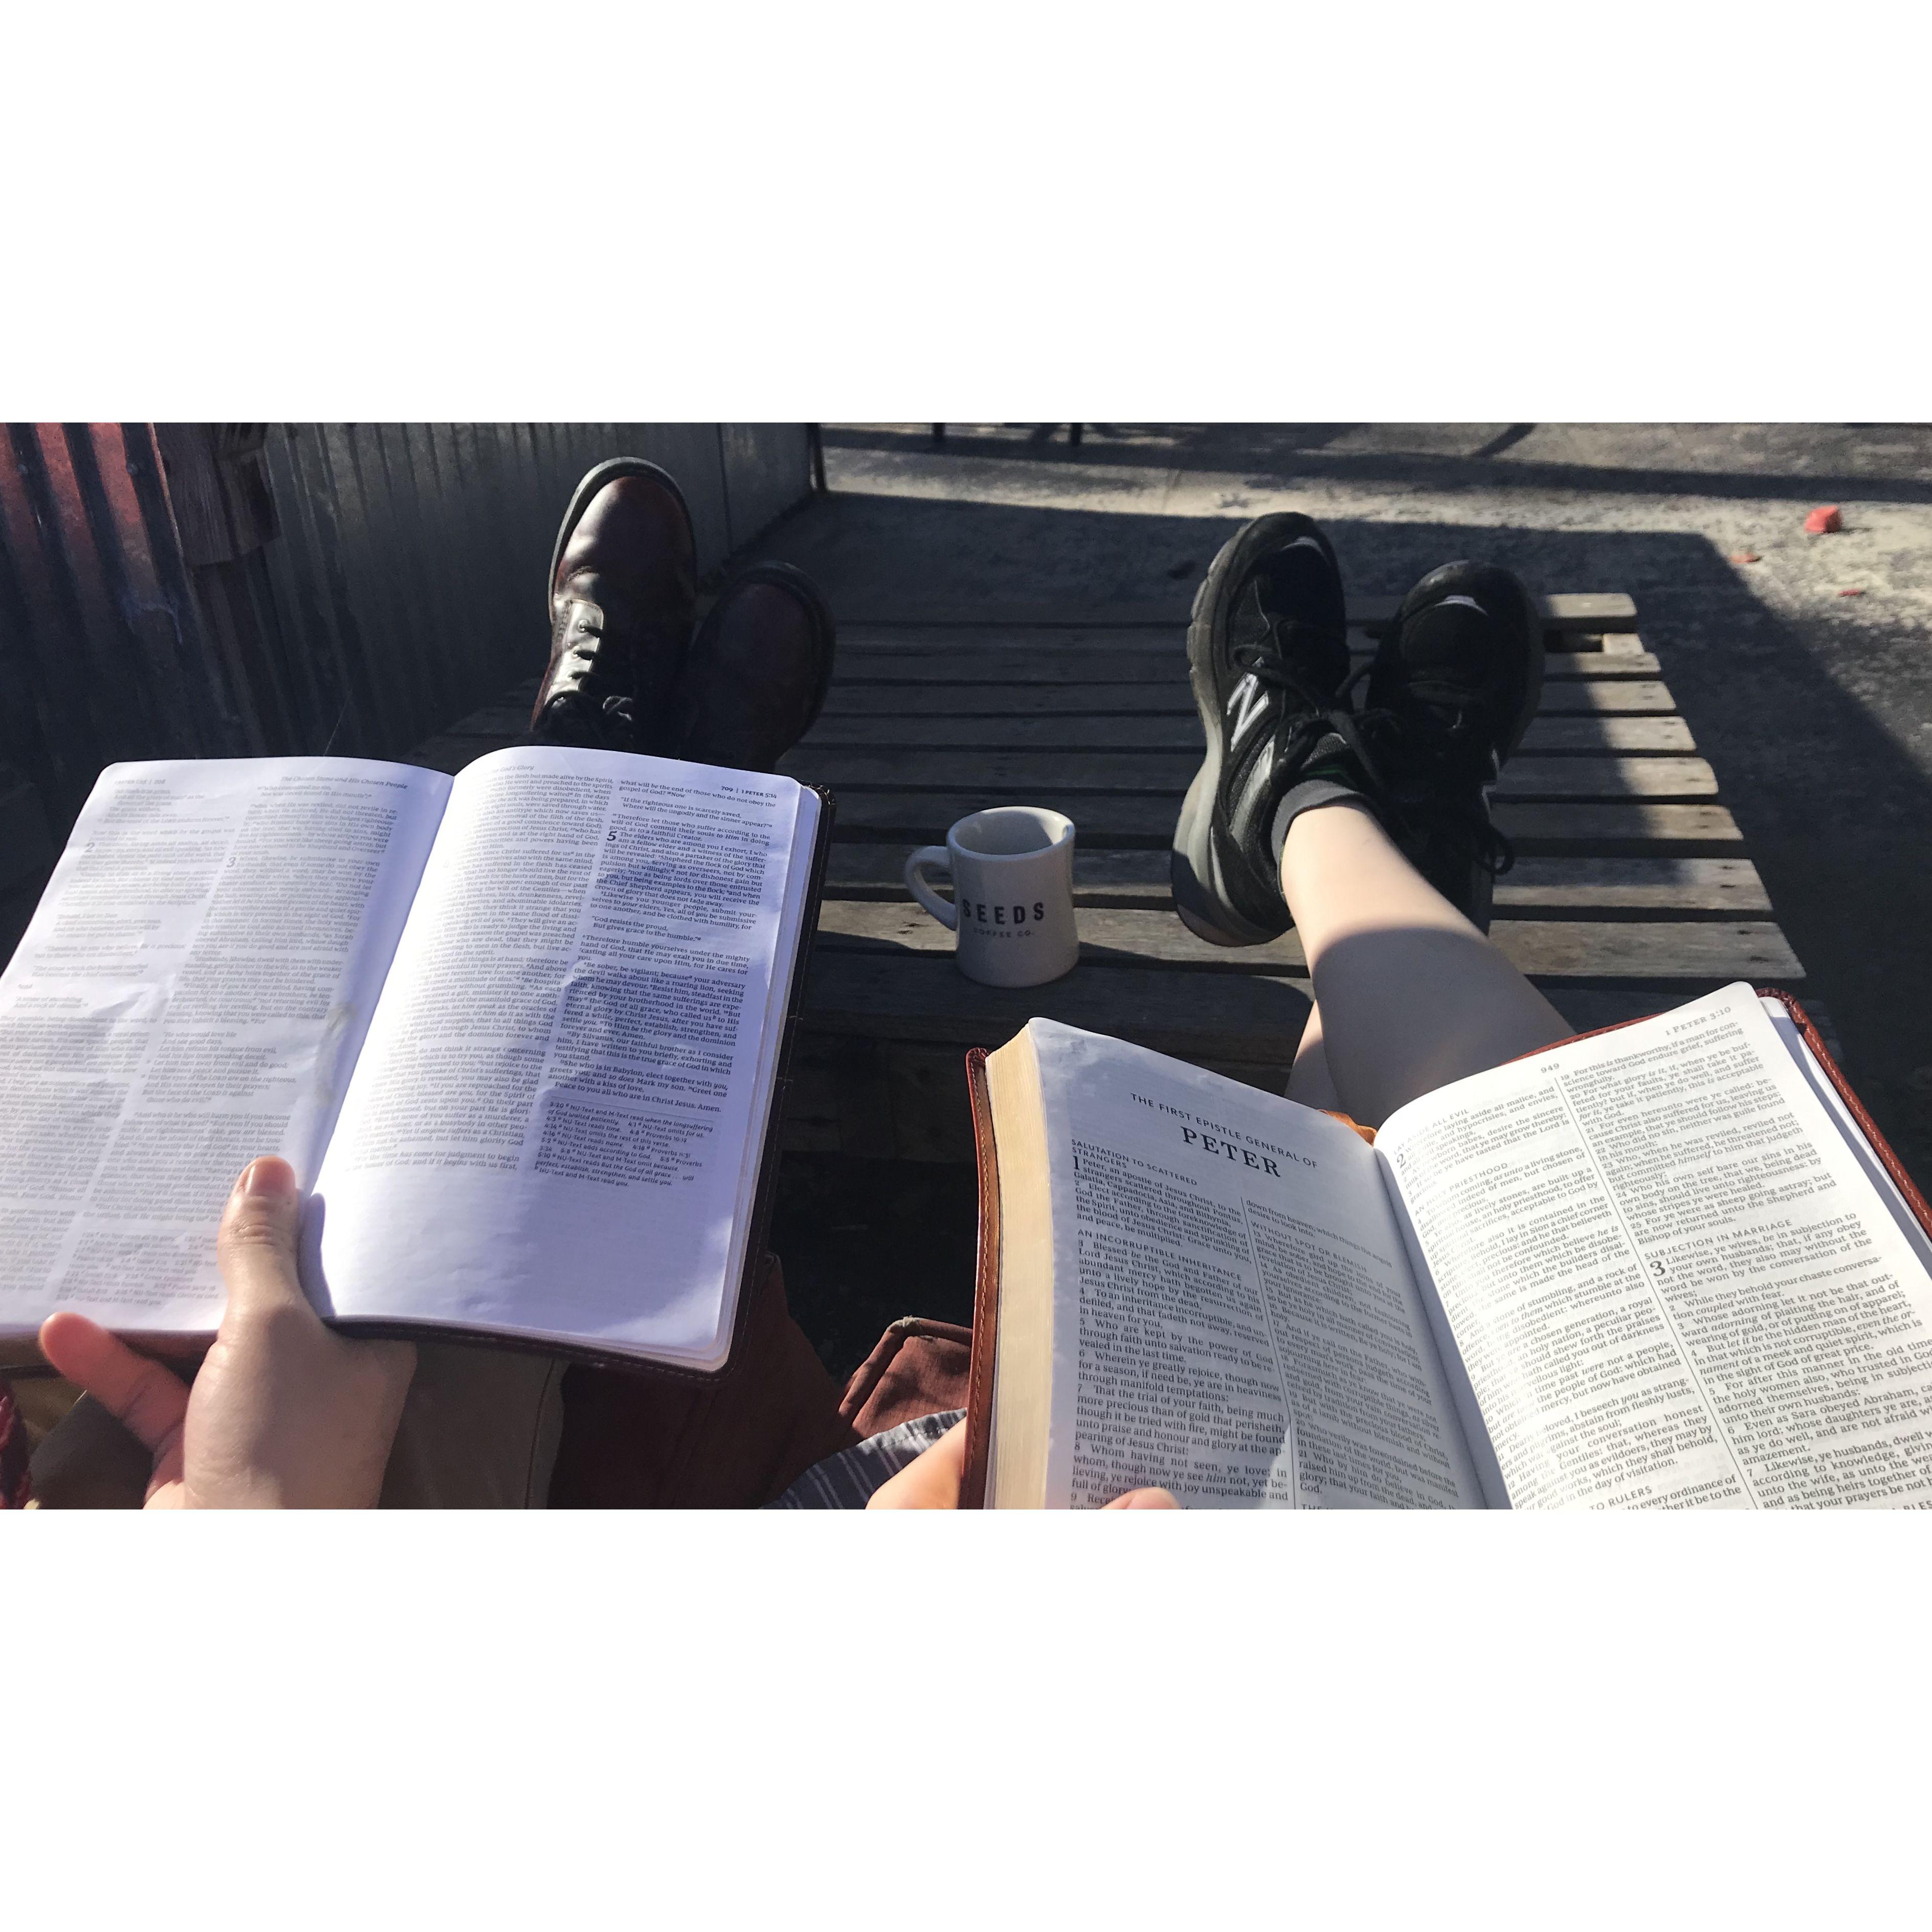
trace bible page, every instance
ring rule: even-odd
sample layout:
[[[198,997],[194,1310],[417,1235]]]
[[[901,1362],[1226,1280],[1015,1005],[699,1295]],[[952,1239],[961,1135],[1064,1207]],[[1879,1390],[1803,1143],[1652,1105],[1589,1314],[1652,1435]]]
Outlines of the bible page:
[[[1372,1152],[1354,1132],[1324,1114],[1120,1042],[1037,1018],[1030,1023],[1044,1099],[1054,1238],[1053,1373],[1046,1497],[1047,1507],[1097,1507],[1132,1487],[1158,1484],[1186,1505],[1223,1507],[1480,1506],[1480,1494]]]
[[[606,752],[532,747],[490,754],[460,774],[320,1179],[307,1232],[310,1293],[339,1318],[444,1325],[615,1349],[706,1368],[722,1361],[728,1346],[789,986],[800,938],[819,800],[790,779]]]
[[[443,774],[358,759],[285,758],[124,764],[103,771],[0,987],[0,1329],[29,1331],[54,1308],[74,1308],[125,1331],[202,1334],[217,1326],[225,1299],[214,1262],[214,1234],[231,1184],[252,1156],[280,1153],[310,1186],[451,788]]]
[[[1430,1298],[1479,1414],[1466,1418],[1472,1444],[1485,1430],[1493,1474],[1515,1506],[1767,1507],[1932,1502],[1932,1280],[1750,987],[1739,984],[1640,1024],[1555,1048],[1438,1090],[1397,1112],[1378,1138]]]

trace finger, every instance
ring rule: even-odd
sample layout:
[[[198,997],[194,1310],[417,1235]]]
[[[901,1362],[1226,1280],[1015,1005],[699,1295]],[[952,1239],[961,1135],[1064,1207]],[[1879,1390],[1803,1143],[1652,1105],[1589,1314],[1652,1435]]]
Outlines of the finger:
[[[875,1491],[867,1503],[869,1509],[957,1509],[964,1474],[966,1427],[963,1420],[952,1426],[937,1442]]]
[[[82,1388],[143,1444],[157,1460],[171,1450],[178,1438],[188,1401],[189,1389],[160,1364],[143,1358],[89,1318],[70,1311],[49,1316],[38,1332],[41,1352],[61,1374]]]
[[[1103,1506],[1104,1510],[1151,1509],[1177,1510],[1181,1508],[1174,1497],[1165,1488],[1150,1486],[1132,1490]]]
[[[308,1308],[299,1286],[296,1256],[299,1196],[296,1177],[288,1162],[278,1156],[266,1156],[251,1162],[238,1178],[226,1204],[217,1241],[218,1260],[228,1294],[228,1316],[297,1306]]]

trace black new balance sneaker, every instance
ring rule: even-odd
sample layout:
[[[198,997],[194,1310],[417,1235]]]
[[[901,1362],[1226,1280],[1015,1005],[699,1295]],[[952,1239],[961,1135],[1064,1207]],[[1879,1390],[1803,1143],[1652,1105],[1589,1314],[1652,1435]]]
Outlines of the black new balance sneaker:
[[[1346,604],[1340,573],[1329,540],[1306,516],[1279,512],[1249,523],[1217,554],[1196,595],[1187,641],[1192,692],[1206,736],[1206,755],[1186,795],[1173,838],[1170,873],[1177,912],[1192,932],[1216,945],[1261,944],[1285,932],[1292,922],[1279,886],[1278,851],[1270,849],[1270,830],[1277,806],[1290,788],[1322,772],[1324,759],[1346,752],[1328,718],[1348,672]]]
[[[1354,736],[1370,776],[1371,800],[1390,834],[1423,876],[1482,930],[1488,930],[1494,878],[1514,863],[1510,845],[1490,821],[1486,794],[1538,710],[1544,670],[1544,627],[1538,602],[1515,574],[1496,565],[1459,561],[1432,571],[1406,596],[1369,673],[1366,706],[1355,717]]]

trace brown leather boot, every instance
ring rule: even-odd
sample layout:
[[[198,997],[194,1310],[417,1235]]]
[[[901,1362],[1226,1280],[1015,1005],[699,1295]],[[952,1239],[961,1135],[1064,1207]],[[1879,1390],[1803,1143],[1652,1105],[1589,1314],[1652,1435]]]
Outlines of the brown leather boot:
[[[806,573],[788,564],[770,561],[753,566],[728,587],[699,628],[672,702],[675,728],[673,755],[688,760],[759,772],[769,772],[816,721],[833,670],[835,623],[825,599]]]
[[[677,484],[664,470],[639,458],[617,458],[596,466],[577,486],[556,539],[550,576],[550,656],[532,711],[531,736],[542,741],[662,754],[670,749],[670,698],[684,662],[694,613],[696,566],[692,520]]]

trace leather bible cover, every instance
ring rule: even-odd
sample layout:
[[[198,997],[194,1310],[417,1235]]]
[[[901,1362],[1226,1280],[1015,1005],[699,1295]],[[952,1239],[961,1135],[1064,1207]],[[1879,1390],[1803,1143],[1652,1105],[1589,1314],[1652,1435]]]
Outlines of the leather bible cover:
[[[962,1508],[984,1508],[991,1439],[993,1373],[999,1301],[1000,1222],[998,1160],[985,1069],[986,1053],[976,1048],[967,1057],[967,1074],[973,1118],[980,1196],[978,1250],[964,1465],[960,1501]],[[1776,999],[1785,1007],[1816,1061],[1928,1238],[1932,1238],[1932,1210],[1854,1091],[1798,1000],[1782,988],[1756,988],[1761,997]],[[1556,1046],[1620,1030],[1633,1020],[1574,1035]],[[1337,1115],[1372,1142],[1373,1132]]]
[[[1774,998],[1784,1006],[1798,1028],[1807,1047],[1839,1096],[1875,1156],[1928,1236],[1932,1238],[1932,1210],[1854,1091],[1798,999],[1780,988],[1758,988],[1760,997]]]
[[[977,1258],[968,1393],[964,1460],[958,1506],[963,1509],[983,1508],[989,1468],[994,1372],[999,1312],[1000,1214],[998,1158],[986,1069],[987,1053],[976,1047],[967,1055],[966,1070],[973,1123],[979,1194]]]

